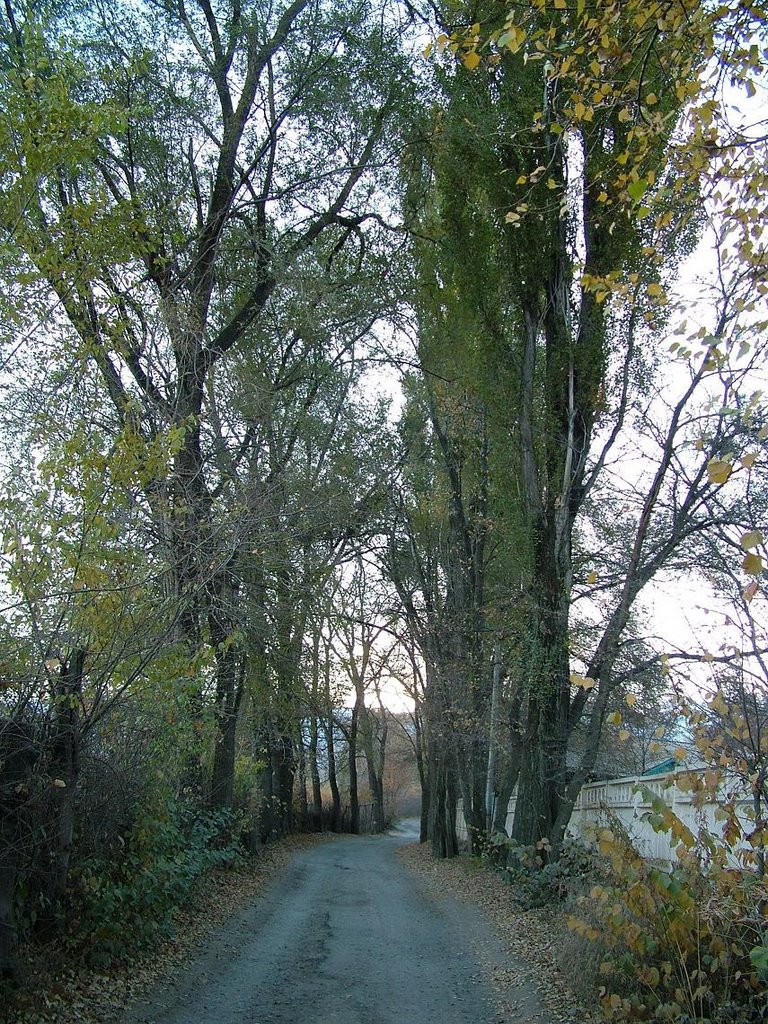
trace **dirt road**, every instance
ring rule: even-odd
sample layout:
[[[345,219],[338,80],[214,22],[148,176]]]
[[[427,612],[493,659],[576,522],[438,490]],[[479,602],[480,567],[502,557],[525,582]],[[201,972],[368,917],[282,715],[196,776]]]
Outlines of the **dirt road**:
[[[394,853],[398,845],[415,838],[407,832],[388,836],[344,838],[303,851],[255,905],[231,921],[227,929],[210,939],[200,958],[185,973],[124,1016],[120,1024],[406,1024],[501,1024],[506,1021],[547,1023],[532,986],[525,984],[515,990],[516,1007],[501,1007],[488,976],[501,965],[502,950],[482,916],[449,897],[437,901],[427,898]]]

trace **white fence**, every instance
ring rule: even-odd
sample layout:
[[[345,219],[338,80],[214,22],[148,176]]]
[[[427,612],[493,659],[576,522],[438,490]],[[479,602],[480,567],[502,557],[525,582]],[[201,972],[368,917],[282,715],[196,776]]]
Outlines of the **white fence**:
[[[665,832],[657,833],[643,817],[653,806],[640,791],[640,787],[661,798],[695,835],[702,824],[715,834],[720,834],[722,823],[715,818],[718,804],[724,802],[728,786],[721,787],[718,801],[707,803],[702,807],[694,807],[692,792],[680,790],[675,782],[678,771],[654,776],[636,776],[589,784],[582,788],[567,831],[574,837],[582,836],[587,827],[610,824],[611,819],[619,821],[626,830],[638,851],[650,860],[669,863],[674,856],[669,834]],[[751,827],[749,820],[752,803],[750,794],[743,794],[737,801],[737,810],[747,832]],[[516,795],[512,796],[507,812],[506,831],[510,835],[516,804]],[[468,833],[459,807],[459,838],[466,840]]]

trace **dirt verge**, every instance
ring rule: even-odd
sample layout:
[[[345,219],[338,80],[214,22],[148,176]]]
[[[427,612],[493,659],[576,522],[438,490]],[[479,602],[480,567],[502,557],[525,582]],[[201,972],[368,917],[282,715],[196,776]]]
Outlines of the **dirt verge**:
[[[571,1024],[598,1024],[604,1019],[599,1011],[581,1006],[562,969],[562,941],[566,930],[560,914],[552,909],[525,910],[516,905],[509,883],[500,875],[486,869],[476,861],[464,856],[448,860],[434,860],[427,846],[415,844],[403,847],[397,853],[436,899],[447,891],[461,902],[469,903],[478,908],[494,927],[505,947],[509,965],[493,971],[493,981],[502,996],[514,991],[522,981],[533,981],[542,1003],[554,1019]]]

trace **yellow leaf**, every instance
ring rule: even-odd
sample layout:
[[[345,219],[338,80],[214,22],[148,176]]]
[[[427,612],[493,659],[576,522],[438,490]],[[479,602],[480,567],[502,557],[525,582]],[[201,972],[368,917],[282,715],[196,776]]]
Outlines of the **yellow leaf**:
[[[757,576],[761,574],[763,570],[763,565],[762,556],[754,553],[748,553],[745,557],[742,563],[742,567],[745,572],[750,575]]]
[[[744,589],[743,594],[745,601],[750,602],[755,596],[758,591],[758,582],[754,580]]]
[[[748,469],[752,468],[758,456],[754,453],[748,453],[742,457],[741,463],[743,468]]]
[[[618,737],[621,742],[626,742],[629,738],[631,734],[628,730],[624,729],[619,732]]]
[[[66,782],[61,779],[57,778],[52,780],[52,785],[56,788],[66,788]]]
[[[662,725],[656,728],[654,732],[654,737],[661,738],[665,735],[666,727]]]
[[[592,584],[596,583],[598,579],[597,571],[593,570],[588,574],[587,581],[588,584]]]
[[[753,530],[743,534],[740,541],[742,548],[748,551],[759,546],[763,541],[763,537],[761,532],[757,530]]]
[[[630,693],[625,696],[625,702],[630,708],[636,704],[637,699],[636,695]]]
[[[615,711],[610,714],[606,716],[606,720],[609,724],[616,725],[620,725],[622,722],[622,716],[619,711]]]
[[[516,223],[520,221],[520,215],[513,211],[511,211],[506,214],[505,219],[505,223]]]
[[[499,38],[499,45],[507,48],[510,52],[515,53],[519,51],[526,38],[526,31],[521,27],[511,24]]]
[[[586,690],[592,689],[596,685],[596,681],[590,677],[586,677],[574,672],[570,674],[570,680],[571,684]]]
[[[433,47],[433,42],[429,42],[427,46],[423,49],[423,55],[425,58],[429,58],[431,54]]]
[[[472,50],[464,57],[462,62],[465,68],[471,71],[475,69],[481,62],[480,55],[474,50]]]
[[[679,761],[685,761],[689,753],[682,747],[675,748],[674,755],[675,759]]]
[[[516,183],[516,185],[522,185],[526,184],[528,179],[526,175],[521,175],[517,178]]]
[[[732,472],[732,467],[730,463],[716,458],[711,458],[707,464],[707,470],[709,481],[714,484],[725,484],[729,478]]]
[[[729,709],[721,691],[718,691],[716,695],[710,700],[710,707],[719,714],[726,714]]]

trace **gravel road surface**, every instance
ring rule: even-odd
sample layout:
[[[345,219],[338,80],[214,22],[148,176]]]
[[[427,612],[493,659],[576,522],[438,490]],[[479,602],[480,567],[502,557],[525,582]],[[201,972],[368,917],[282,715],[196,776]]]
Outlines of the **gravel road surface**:
[[[183,973],[124,1015],[120,1024],[440,1024],[549,1023],[532,985],[524,984],[515,990],[515,1006],[500,1004],[489,974],[502,965],[502,948],[480,913],[448,896],[437,900],[426,895],[394,854],[398,845],[415,839],[407,830],[380,837],[350,837],[321,844],[299,853],[254,906],[235,916],[224,930],[210,938],[198,959]]]

